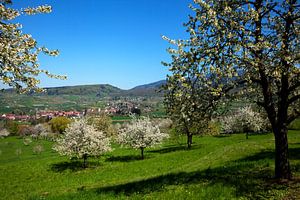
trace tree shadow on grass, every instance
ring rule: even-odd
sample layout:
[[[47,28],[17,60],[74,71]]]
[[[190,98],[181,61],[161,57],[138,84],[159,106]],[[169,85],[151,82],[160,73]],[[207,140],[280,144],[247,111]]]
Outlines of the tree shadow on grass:
[[[221,134],[219,135],[215,135],[212,137],[217,138],[221,138],[230,137],[230,134]]]
[[[75,161],[62,162],[53,164],[50,166],[50,169],[54,172],[65,172],[63,171],[69,170],[74,172],[84,170],[88,168],[94,168],[99,166],[100,165],[99,162],[87,161],[87,166],[88,167],[84,168],[83,162],[79,160],[75,160]]]
[[[255,161],[263,159],[270,159],[274,160],[275,158],[275,152],[272,150],[265,150],[255,154],[241,159],[238,161]],[[289,148],[289,159],[294,160],[300,160],[300,148]]]
[[[275,194],[265,192],[273,189],[280,190],[285,190],[289,187],[287,183],[282,184],[273,180],[274,170],[269,165],[268,159],[273,157],[274,152],[264,151],[253,155],[237,160],[226,163],[222,167],[214,168],[210,168],[201,171],[187,172],[172,173],[129,183],[104,187],[99,188],[94,191],[99,194],[103,193],[124,194],[129,196],[134,193],[146,194],[151,192],[163,190],[166,186],[175,185],[183,185],[207,183],[211,186],[221,183],[225,186],[235,188],[237,198],[238,197],[247,197],[253,199],[259,199],[263,198],[268,199],[273,198]],[[300,148],[291,148],[290,152],[292,159],[300,159],[299,154]],[[292,169],[296,170],[300,170],[299,166],[292,166]],[[262,161],[266,159],[266,162]]]
[[[110,157],[106,159],[106,161],[111,162],[130,162],[135,161],[142,160],[141,157],[141,155],[126,155],[124,156],[110,156]],[[146,159],[150,157],[149,155],[145,155],[145,158],[143,159]]]
[[[148,152],[153,153],[158,153],[162,154],[167,153],[178,151],[189,150],[193,150],[198,149],[202,146],[195,144],[193,145],[192,145],[191,149],[187,149],[189,148],[185,145],[179,145],[181,146],[176,145],[172,145],[166,146],[162,148],[153,150],[148,150]]]

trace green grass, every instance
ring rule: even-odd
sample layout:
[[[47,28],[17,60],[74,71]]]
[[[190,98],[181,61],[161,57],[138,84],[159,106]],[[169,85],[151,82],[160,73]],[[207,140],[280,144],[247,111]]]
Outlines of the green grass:
[[[0,159],[0,199],[49,199],[53,200],[70,199],[277,199],[300,198],[300,179],[287,183],[278,183],[272,179],[274,172],[274,138],[271,134],[250,136],[247,141],[244,134],[218,137],[207,136],[194,138],[193,148],[187,151],[185,147],[185,138],[172,138],[160,148],[145,149],[145,160],[140,160],[139,150],[123,149],[114,144],[114,151],[103,156],[99,159],[89,159],[89,168],[82,170],[80,162],[61,157],[51,150],[52,143],[45,141],[34,141],[27,146],[23,145],[23,140],[15,137],[0,139],[0,148],[1,152]],[[295,178],[300,176],[300,131],[289,131],[290,160]],[[32,150],[36,144],[43,144],[45,151],[40,154],[34,154]],[[22,154],[16,154],[17,149],[21,149]]]

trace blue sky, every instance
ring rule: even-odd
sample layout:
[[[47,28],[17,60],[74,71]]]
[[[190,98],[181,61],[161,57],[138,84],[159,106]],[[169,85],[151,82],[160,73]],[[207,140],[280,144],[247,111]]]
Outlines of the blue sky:
[[[162,34],[168,36],[174,39],[184,38],[186,34],[183,24],[188,21],[188,14],[191,12],[188,6],[193,0],[91,0],[87,1],[73,0],[33,0],[19,1],[15,0],[12,7],[19,8],[44,4],[52,5],[53,11],[51,14],[44,14],[40,15],[19,17],[16,21],[23,24],[23,32],[32,34],[38,42],[40,46],[44,45],[50,49],[59,49],[61,54],[57,57],[52,57],[40,56],[41,68],[46,69],[53,73],[67,75],[69,79],[64,81],[42,77],[42,87],[73,85],[108,83],[124,89],[128,89],[138,85],[157,81],[165,78],[168,72],[167,68],[161,65],[161,61],[169,61],[170,57],[166,50],[170,45],[165,41],[161,39]]]

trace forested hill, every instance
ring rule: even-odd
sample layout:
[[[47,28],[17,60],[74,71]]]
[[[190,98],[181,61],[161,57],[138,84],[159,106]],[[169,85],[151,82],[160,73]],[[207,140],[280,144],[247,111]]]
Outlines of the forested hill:
[[[158,92],[160,88],[161,85],[165,83],[165,82],[166,81],[163,80],[152,83],[138,86],[128,90],[124,90],[109,84],[82,85],[57,87],[45,88],[45,92],[43,93],[34,94],[30,94],[28,95],[49,96],[69,95],[90,96],[105,97],[128,96],[162,96],[162,92]],[[15,93],[13,89],[8,89],[1,92],[0,91],[0,95],[7,94],[11,94]]]

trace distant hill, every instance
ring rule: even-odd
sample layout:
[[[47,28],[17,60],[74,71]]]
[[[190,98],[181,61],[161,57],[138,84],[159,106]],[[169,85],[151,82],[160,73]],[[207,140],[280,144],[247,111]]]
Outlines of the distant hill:
[[[95,96],[102,97],[108,96],[114,94],[118,94],[122,92],[122,90],[121,89],[111,85],[107,84],[100,84],[96,85],[85,85],[71,86],[57,87],[49,88],[45,88],[47,92],[42,95],[91,95]]]
[[[106,97],[111,98],[132,97],[154,97],[159,102],[163,94],[158,92],[161,85],[165,83],[165,81],[158,81],[153,83],[138,86],[128,90],[123,90],[117,87],[108,84],[86,85],[71,86],[57,87],[45,88],[46,91],[43,93],[17,94],[13,89],[7,89],[0,92],[0,113],[8,113],[12,112],[19,113],[25,112],[26,113],[33,113],[37,110],[43,110],[47,109],[54,110],[83,110],[87,108],[95,106],[97,107],[101,107],[105,101],[101,101],[101,99]]]
[[[117,87],[107,84],[84,85],[71,86],[53,87],[45,88],[45,93],[32,93],[28,95],[39,96],[49,96],[72,95],[85,96],[106,97],[110,97],[133,96],[162,96],[162,93],[158,91],[162,85],[167,82],[164,80],[163,80],[151,83],[137,86],[131,89],[127,90],[123,90]],[[13,94],[15,93],[13,89],[7,89],[2,92],[2,94]]]
[[[127,95],[130,96],[162,96],[163,94],[160,90],[161,86],[166,83],[166,80],[162,80],[155,82],[138,86],[135,87],[131,89],[126,91]]]

